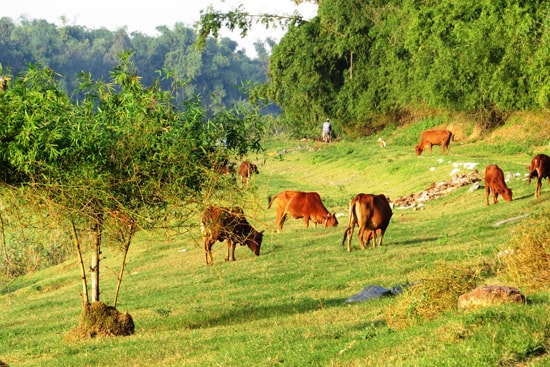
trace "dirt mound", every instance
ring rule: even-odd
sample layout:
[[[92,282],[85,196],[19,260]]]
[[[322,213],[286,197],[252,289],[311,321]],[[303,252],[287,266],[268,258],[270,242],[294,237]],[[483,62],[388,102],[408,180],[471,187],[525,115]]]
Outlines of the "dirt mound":
[[[425,202],[438,199],[447,195],[459,188],[468,185],[470,185],[481,180],[478,170],[473,171],[468,173],[455,175],[450,181],[438,182],[434,183],[426,189],[420,192],[398,197],[393,203],[394,207],[407,208],[413,208],[424,205]]]
[[[134,324],[131,315],[126,312],[122,313],[112,307],[100,302],[95,302],[83,306],[80,318],[80,323],[78,327],[71,331],[69,335],[69,339],[84,339],[93,338],[97,336],[125,336],[134,334]]]

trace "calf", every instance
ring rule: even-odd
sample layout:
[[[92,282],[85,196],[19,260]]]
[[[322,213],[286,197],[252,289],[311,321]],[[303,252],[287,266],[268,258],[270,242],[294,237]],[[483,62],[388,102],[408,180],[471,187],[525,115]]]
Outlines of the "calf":
[[[492,164],[486,167],[485,174],[485,184],[486,202],[486,206],[490,205],[489,204],[489,196],[492,190],[493,196],[493,200],[494,204],[498,204],[498,195],[502,195],[503,199],[507,201],[512,201],[512,190],[508,188],[506,184],[504,179],[504,175],[502,169],[496,165]]]
[[[260,256],[260,249],[263,237],[263,232],[258,232],[249,224],[244,215],[243,211],[240,207],[224,208],[209,206],[203,213],[200,220],[200,226],[203,239],[206,263],[208,265],[213,263],[211,248],[216,241],[222,242],[227,239],[227,253],[225,259],[227,261],[235,261],[235,250],[236,244],[247,245],[256,256]]]
[[[249,187],[250,177],[254,174],[259,174],[259,171],[256,165],[248,161],[243,161],[240,166],[239,169],[239,174],[241,178],[241,188],[245,186]]]
[[[529,168],[528,184],[530,184],[532,178],[536,176],[537,178],[535,197],[539,197],[542,184],[542,179],[548,177],[548,182],[550,186],[550,157],[544,154],[539,154],[534,157]]]
[[[344,233],[342,244],[344,246],[347,239],[347,248],[350,253],[352,251],[351,242],[355,225],[359,226],[358,236],[362,250],[365,249],[372,237],[373,243],[373,247],[381,246],[385,232],[393,214],[388,198],[384,194],[378,195],[366,194],[360,193],[355,196],[350,203],[349,212],[349,218],[348,227]],[[377,245],[376,241],[376,236],[380,237]]]
[[[432,150],[432,145],[441,145],[442,149],[442,154],[446,152],[449,153],[450,145],[451,140],[453,136],[452,132],[448,130],[425,130],[422,135],[421,140],[415,149],[417,157],[421,154],[427,146],[431,154]]]

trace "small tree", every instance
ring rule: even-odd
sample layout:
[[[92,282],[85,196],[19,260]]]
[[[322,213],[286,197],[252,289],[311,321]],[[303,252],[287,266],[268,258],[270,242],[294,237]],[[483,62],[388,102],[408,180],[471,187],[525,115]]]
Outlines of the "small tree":
[[[85,97],[75,107],[57,85],[53,71],[45,68],[31,67],[25,76],[18,78],[5,106],[8,122],[0,132],[0,138],[7,143],[0,148],[0,162],[9,174],[5,176],[12,184],[25,185],[37,196],[43,197],[50,202],[69,219],[73,241],[79,260],[83,285],[82,299],[83,309],[80,325],[88,336],[100,333],[113,334],[134,332],[130,315],[122,316],[115,310],[128,250],[134,234],[139,228],[151,226],[160,219],[165,218],[167,205],[180,201],[196,202],[196,193],[200,192],[218,156],[224,157],[231,152],[244,155],[250,148],[259,149],[259,136],[261,130],[253,115],[237,108],[207,120],[198,99],[188,101],[181,110],[172,105],[172,95],[155,87],[146,88],[142,85],[128,53],[123,53],[118,66],[114,68],[109,82],[93,81],[88,74],[82,74],[80,90]],[[100,256],[106,224],[110,217],[119,236],[123,255],[113,306],[96,306],[100,301]],[[84,225],[92,228],[91,285],[89,292],[78,227]],[[238,132],[247,128],[258,133],[246,135]],[[102,322],[103,315],[117,322]]]

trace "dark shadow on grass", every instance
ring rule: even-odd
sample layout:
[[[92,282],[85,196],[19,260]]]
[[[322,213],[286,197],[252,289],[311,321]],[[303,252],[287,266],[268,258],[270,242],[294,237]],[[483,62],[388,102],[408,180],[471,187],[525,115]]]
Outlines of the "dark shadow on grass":
[[[417,238],[413,238],[402,241],[395,241],[384,243],[384,246],[397,245],[409,245],[421,243],[426,242],[431,242],[439,240],[442,237],[419,237]]]
[[[550,192],[546,192],[546,196],[543,189],[542,191],[541,189],[541,194],[537,199],[534,195],[535,191],[535,188],[533,188],[533,192],[518,197],[514,197],[513,199],[514,201],[518,200],[525,200],[525,199],[529,200],[533,200],[533,203],[540,204],[550,201]]]
[[[518,201],[528,199],[534,198],[534,193],[530,193],[532,194],[527,194],[520,196],[514,196],[513,199],[514,201]],[[489,203],[493,204],[492,201]],[[502,201],[504,201],[503,199]],[[500,201],[499,202],[500,204]]]
[[[194,318],[201,318],[201,321],[191,320],[183,323],[183,326],[192,329],[198,329],[247,323],[247,322],[289,315],[301,314],[310,312],[325,308],[340,306],[341,308],[344,303],[345,299],[333,299],[323,300],[307,298],[295,302],[271,306],[265,306],[251,302],[239,304],[230,304],[220,305],[219,313],[208,315],[195,315]]]

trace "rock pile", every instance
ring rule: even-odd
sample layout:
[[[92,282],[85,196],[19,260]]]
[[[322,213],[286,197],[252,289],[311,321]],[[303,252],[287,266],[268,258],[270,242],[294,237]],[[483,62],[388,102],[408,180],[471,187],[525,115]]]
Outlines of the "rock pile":
[[[441,198],[451,193],[461,187],[479,182],[481,179],[477,170],[467,173],[455,175],[450,181],[436,182],[426,189],[420,192],[398,197],[393,202],[394,207],[405,208],[415,208],[424,205],[425,202]]]

